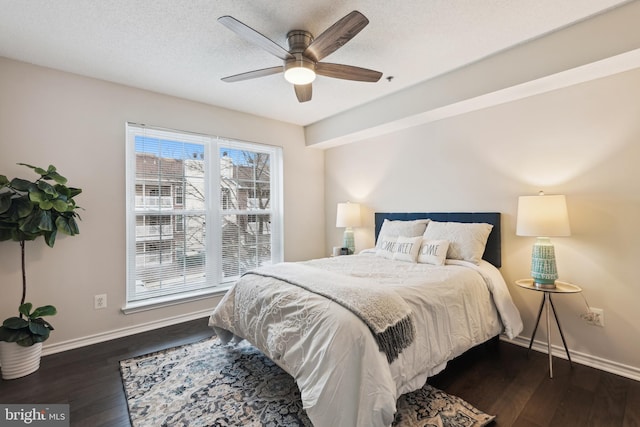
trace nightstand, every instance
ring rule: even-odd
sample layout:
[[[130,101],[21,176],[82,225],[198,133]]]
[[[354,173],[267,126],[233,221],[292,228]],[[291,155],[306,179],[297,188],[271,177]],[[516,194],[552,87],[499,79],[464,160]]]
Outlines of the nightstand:
[[[564,294],[579,293],[583,291],[579,286],[569,283],[555,280],[555,288],[536,287],[533,279],[520,279],[515,282],[518,287],[535,291],[543,292],[543,298],[541,302],[535,326],[531,338],[529,346],[529,350],[531,349],[544,307],[546,303],[547,342],[549,362],[549,372],[550,378],[553,378],[552,361],[551,337],[550,330],[550,312],[552,311],[570,364],[571,366],[571,359],[553,302],[551,296],[553,294]]]

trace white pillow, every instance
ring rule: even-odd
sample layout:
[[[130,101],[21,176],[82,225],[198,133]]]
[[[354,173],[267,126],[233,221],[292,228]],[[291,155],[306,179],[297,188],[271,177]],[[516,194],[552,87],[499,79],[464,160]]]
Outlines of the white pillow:
[[[485,248],[488,237],[494,225],[483,223],[472,223],[442,222],[430,221],[424,233],[424,238],[431,240],[447,240],[450,242],[446,258],[468,261],[477,264],[481,261]]]
[[[376,251],[375,255],[378,256],[389,259],[393,259],[394,254],[396,245],[397,237],[393,236],[384,236],[380,235],[378,239],[376,246]]]
[[[395,220],[391,220],[385,219],[378,236],[385,236],[396,237],[403,236],[410,237],[421,236],[425,231],[426,226],[430,220],[428,219],[413,220],[409,221]]]
[[[395,260],[413,262],[414,264],[417,260],[418,253],[420,249],[423,238],[422,236],[412,237],[399,236],[396,241],[395,252],[394,250],[393,259]]]
[[[449,245],[449,241],[445,240],[430,240],[423,238],[421,247],[418,253],[417,262],[420,263],[438,265],[444,265]]]

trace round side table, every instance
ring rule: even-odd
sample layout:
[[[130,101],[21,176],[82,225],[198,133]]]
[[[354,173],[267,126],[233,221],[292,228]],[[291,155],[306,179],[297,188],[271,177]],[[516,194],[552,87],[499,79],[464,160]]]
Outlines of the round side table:
[[[533,279],[520,279],[515,282],[516,285],[522,288],[539,292],[543,292],[543,297],[540,306],[535,326],[531,338],[529,346],[529,350],[531,349],[544,307],[546,303],[547,345],[549,361],[549,372],[550,378],[553,378],[552,357],[550,326],[550,312],[552,311],[570,364],[571,366],[571,360],[569,352],[551,296],[554,294],[564,294],[579,293],[583,291],[579,286],[569,283],[556,280],[554,288],[540,287],[536,286]]]

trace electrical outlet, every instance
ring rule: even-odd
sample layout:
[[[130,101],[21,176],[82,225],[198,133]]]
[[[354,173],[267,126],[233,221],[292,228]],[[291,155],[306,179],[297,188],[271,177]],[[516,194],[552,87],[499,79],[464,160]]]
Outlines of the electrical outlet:
[[[94,309],[103,309],[107,307],[107,294],[99,294],[94,296]]]
[[[604,316],[603,309],[590,307],[588,312],[581,315],[581,316],[588,324],[596,326],[604,327]]]

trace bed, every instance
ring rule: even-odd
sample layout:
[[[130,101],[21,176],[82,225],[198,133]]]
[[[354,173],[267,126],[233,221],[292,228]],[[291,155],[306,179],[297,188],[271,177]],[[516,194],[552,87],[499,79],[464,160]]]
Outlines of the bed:
[[[304,408],[315,427],[382,427],[392,425],[398,396],[423,387],[428,378],[443,370],[448,362],[473,347],[502,333],[512,339],[522,331],[522,321],[498,268],[501,264],[500,241],[500,213],[375,213],[376,246],[358,254],[261,267],[246,274],[227,292],[210,317],[209,323],[224,343],[247,340],[294,377],[299,387]]]

